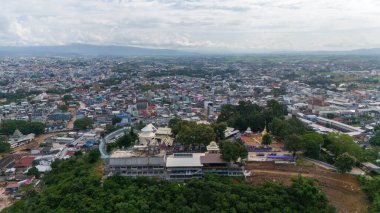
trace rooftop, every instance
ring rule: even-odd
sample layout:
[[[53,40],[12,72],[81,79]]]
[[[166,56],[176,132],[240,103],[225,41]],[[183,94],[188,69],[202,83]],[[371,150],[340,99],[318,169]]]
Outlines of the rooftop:
[[[202,164],[210,164],[215,163],[219,164],[224,163],[229,163],[227,162],[221,158],[221,154],[212,154],[208,153],[204,156],[201,156],[200,159]]]
[[[173,134],[172,133],[172,132],[171,128],[163,127],[161,127],[157,129],[156,134],[169,135]]]
[[[34,156],[25,156],[15,162],[15,166],[16,168],[20,168],[20,167],[22,168],[29,167],[32,163],[35,158]]]
[[[206,154],[204,153],[174,153],[174,154],[167,157],[166,162],[166,167],[200,167],[204,166],[201,164],[201,156],[203,156]]]

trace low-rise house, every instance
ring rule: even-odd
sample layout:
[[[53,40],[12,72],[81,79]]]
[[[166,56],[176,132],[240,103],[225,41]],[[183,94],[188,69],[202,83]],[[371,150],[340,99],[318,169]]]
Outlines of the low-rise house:
[[[25,156],[20,159],[15,161],[15,168],[20,169],[25,169],[33,165],[33,162],[36,157],[34,156]]]
[[[146,176],[155,177],[163,179],[165,178],[165,159],[164,155],[159,155],[151,156],[144,154],[132,151],[115,151],[108,160],[107,169],[106,169],[109,174],[114,174],[116,173],[125,176],[135,177],[140,176]]]

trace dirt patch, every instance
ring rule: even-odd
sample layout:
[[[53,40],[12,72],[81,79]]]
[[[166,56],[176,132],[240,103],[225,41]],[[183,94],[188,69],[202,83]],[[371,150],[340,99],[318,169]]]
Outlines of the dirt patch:
[[[300,174],[305,177],[314,178],[318,180],[319,184],[333,206],[335,206],[338,212],[358,212],[356,213],[368,212],[368,202],[364,193],[361,189],[358,181],[354,176],[347,174],[339,174],[314,165],[312,166],[281,165],[270,162],[257,162],[246,165],[246,169],[252,171],[252,176],[247,181],[253,184],[262,184],[268,181],[290,185],[291,183],[291,177],[296,176]]]
[[[104,165],[103,161],[98,161],[94,167],[92,171],[92,173],[96,176],[97,176],[101,177],[105,175],[104,173],[105,169],[104,167],[106,166]]]

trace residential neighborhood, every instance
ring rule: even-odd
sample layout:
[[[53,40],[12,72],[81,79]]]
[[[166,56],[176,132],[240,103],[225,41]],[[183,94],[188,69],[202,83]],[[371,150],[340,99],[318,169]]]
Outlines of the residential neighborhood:
[[[304,165],[313,165],[327,172],[335,173],[340,169],[336,161],[342,153],[326,143],[336,140],[346,140],[358,147],[359,151],[343,148],[356,162],[346,172],[353,175],[370,176],[379,173],[380,158],[377,153],[380,142],[377,138],[380,112],[380,82],[371,79],[378,79],[380,75],[380,61],[362,60],[354,66],[342,59],[317,58],[314,62],[309,62],[308,57],[294,56],[290,59],[284,58],[268,63],[266,56],[230,59],[226,57],[120,58],[80,58],[76,57],[46,58],[3,58],[0,62],[0,95],[1,99],[0,114],[2,141],[10,146],[2,153],[1,164],[4,202],[9,204],[23,196],[22,185],[32,185],[38,188],[43,176],[51,171],[53,162],[77,157],[98,150],[103,164],[101,174],[105,178],[117,175],[135,178],[145,177],[176,182],[182,182],[194,179],[203,179],[211,175],[242,178],[249,182],[254,182],[261,172],[275,173],[282,171],[290,175],[295,169],[302,175]],[[302,145],[295,145],[299,139]],[[352,60],[360,60],[353,56]],[[255,63],[249,61],[255,59]]]

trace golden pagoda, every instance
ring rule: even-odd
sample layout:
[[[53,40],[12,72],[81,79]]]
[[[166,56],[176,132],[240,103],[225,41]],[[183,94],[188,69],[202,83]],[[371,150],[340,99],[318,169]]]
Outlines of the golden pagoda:
[[[265,127],[261,134],[262,138],[264,135],[270,134],[267,132],[266,124]]]

